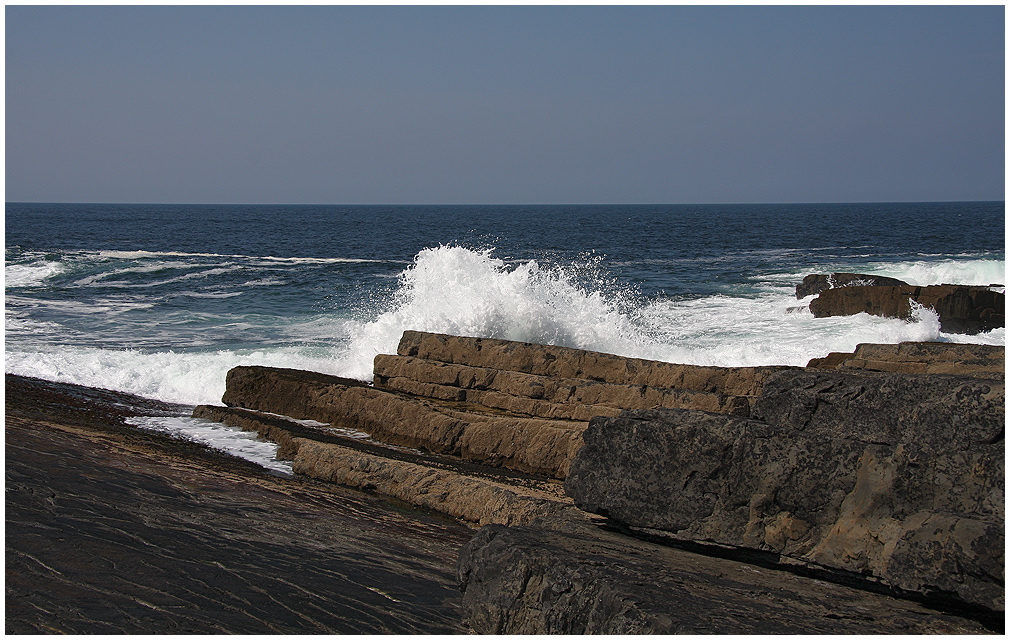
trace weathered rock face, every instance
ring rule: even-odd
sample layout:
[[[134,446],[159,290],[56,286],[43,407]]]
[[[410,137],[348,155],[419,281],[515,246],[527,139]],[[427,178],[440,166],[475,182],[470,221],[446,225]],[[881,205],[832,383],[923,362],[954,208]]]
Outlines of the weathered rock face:
[[[812,274],[805,276],[802,282],[796,288],[796,299],[801,299],[810,295],[818,294],[827,289],[854,286],[905,286],[909,284],[898,279],[880,276],[841,272],[829,274]]]
[[[939,614],[914,603],[727,560],[694,554],[603,531],[547,531],[542,529],[487,526],[462,548],[457,568],[463,594],[463,615],[472,629],[479,634],[789,634],[974,633],[986,632],[978,623]]]
[[[398,347],[398,355],[482,368],[504,370],[557,378],[588,380],[620,385],[632,385],[720,393],[729,395],[752,396],[759,393],[763,379],[770,373],[783,367],[712,367],[677,364],[645,360],[564,347],[482,338],[462,337],[405,330]]]
[[[222,401],[227,405],[280,414],[298,419],[308,419],[364,432],[387,443],[418,448],[497,466],[501,466],[537,474],[563,478],[575,453],[581,445],[581,433],[587,423],[539,419],[477,411],[464,411],[465,407],[416,398],[368,387],[359,382],[314,373],[303,379],[298,371],[265,367],[237,367],[228,372],[227,389]]]
[[[374,364],[374,383],[376,388],[407,393],[418,396],[471,403],[505,411],[513,414],[564,420],[588,421],[592,417],[602,415],[618,415],[622,409],[660,407],[693,408],[719,412],[745,415],[749,413],[751,396],[729,395],[724,393],[687,389],[601,382],[577,378],[563,378],[525,373],[511,370],[453,364],[407,356],[377,355]]]
[[[939,317],[942,331],[948,332],[974,334],[1005,326],[1005,295],[986,287],[978,287],[951,285],[938,285],[922,287],[909,285],[894,286],[849,286],[825,289],[808,305],[814,317],[823,317],[852,315],[863,312],[877,316],[906,319],[911,317],[912,309],[910,301],[935,310]]]
[[[977,445],[991,445],[1002,440],[1005,423],[1005,397],[1003,380],[988,380],[955,376],[894,374],[797,369],[777,373],[766,381],[764,392],[756,401],[753,417],[770,425],[795,429],[811,436],[827,436],[894,445],[910,443],[942,450],[962,449]]]
[[[943,374],[990,378],[1002,378],[1005,370],[1005,346],[924,342],[904,342],[897,344],[860,344],[853,353],[832,353],[823,358],[812,359],[807,366],[812,368],[930,374]]]
[[[247,409],[201,405],[196,408],[193,415],[260,433],[264,437],[279,444],[278,457],[293,460],[293,472],[313,478],[401,499],[411,504],[443,513],[475,525],[494,524],[527,524],[546,518],[556,521],[586,519],[586,514],[574,508],[571,499],[565,496],[559,482],[526,477],[519,474],[496,473],[494,469],[469,464],[447,457],[387,446],[359,433],[352,433],[323,426],[307,426],[280,416],[270,415]]]
[[[606,515],[630,526],[665,531],[681,539],[752,549],[878,579],[895,588],[964,602],[996,611],[1004,611],[1004,394],[1002,381],[898,374],[851,374],[798,369],[770,375],[750,419],[688,410],[629,411],[616,418],[592,419],[565,485],[579,507]]]

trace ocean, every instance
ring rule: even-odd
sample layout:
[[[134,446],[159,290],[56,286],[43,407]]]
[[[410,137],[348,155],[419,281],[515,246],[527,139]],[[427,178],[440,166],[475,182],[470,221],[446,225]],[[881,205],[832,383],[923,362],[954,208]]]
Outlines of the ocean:
[[[915,284],[1004,284],[1005,278],[1004,202],[957,203],[702,205],[357,206],[48,204],[7,203],[5,221],[5,372],[126,392],[182,405],[220,404],[227,370],[240,364],[291,367],[369,380],[375,354],[394,353],[402,331],[409,329],[552,344],[671,362],[713,365],[799,365],[833,351],[852,351],[858,343],[924,340],[1005,344],[1005,329],[972,336],[942,333],[934,313],[920,309],[911,322],[865,315],[817,319],[795,295],[795,286],[806,274],[845,271],[890,276]],[[216,436],[192,434],[221,427],[181,418],[171,427],[212,442]]]

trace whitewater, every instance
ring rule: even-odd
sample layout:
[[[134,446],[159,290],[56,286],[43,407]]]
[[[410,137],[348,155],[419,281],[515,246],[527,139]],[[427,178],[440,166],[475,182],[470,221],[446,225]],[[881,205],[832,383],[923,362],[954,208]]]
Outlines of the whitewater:
[[[386,281],[357,301],[368,300],[352,309],[321,309],[293,316],[207,303],[266,295],[296,279],[307,266],[369,263],[361,259],[316,257],[282,258],[267,256],[145,251],[9,252],[5,270],[5,372],[116,390],[179,404],[220,404],[226,372],[237,365],[262,365],[305,369],[370,381],[374,355],[394,352],[405,329],[553,344],[670,362],[727,366],[754,365],[799,365],[833,351],[852,351],[858,343],[939,340],[1005,345],[1005,328],[974,336],[941,333],[935,313],[921,308],[910,322],[865,315],[815,319],[807,308],[811,298],[796,300],[794,287],[811,269],[770,272],[742,278],[737,287],[747,292],[734,295],[731,290],[700,296],[647,296],[634,286],[618,282],[597,259],[556,263],[504,259],[496,249],[445,245],[422,249],[395,274],[370,274]],[[916,285],[941,283],[982,284],[1003,283],[1004,260],[968,257],[923,260],[846,262],[817,265],[822,272],[845,270],[899,278]]]

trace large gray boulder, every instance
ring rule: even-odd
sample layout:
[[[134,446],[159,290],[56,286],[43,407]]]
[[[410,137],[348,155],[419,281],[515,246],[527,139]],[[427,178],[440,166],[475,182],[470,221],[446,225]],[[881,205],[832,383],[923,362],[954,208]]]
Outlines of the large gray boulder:
[[[608,516],[631,527],[660,531],[677,539],[765,552],[782,559],[880,581],[896,589],[942,600],[951,599],[994,611],[1004,611],[1004,394],[1002,381],[901,374],[859,374],[794,369],[769,376],[749,418],[686,410],[666,409],[626,412],[616,418],[596,418],[583,435],[585,444],[574,461],[565,488],[579,507]]]

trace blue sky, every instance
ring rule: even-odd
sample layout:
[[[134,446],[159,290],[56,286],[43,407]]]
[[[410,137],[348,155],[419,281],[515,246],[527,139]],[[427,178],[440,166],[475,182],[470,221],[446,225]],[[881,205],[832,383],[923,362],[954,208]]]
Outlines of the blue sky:
[[[1002,200],[1004,196],[1004,6],[684,7],[526,7],[6,6],[6,201],[279,203],[671,203]]]

